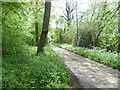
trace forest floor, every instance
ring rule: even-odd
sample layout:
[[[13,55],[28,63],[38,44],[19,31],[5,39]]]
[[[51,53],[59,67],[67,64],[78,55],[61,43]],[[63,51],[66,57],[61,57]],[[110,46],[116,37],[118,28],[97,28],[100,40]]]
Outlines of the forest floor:
[[[77,79],[76,82],[78,83],[77,87],[88,88],[118,88],[119,84],[118,82],[120,79],[118,73],[120,73],[117,69],[114,69],[105,65],[101,64],[97,62],[84,57],[68,51],[64,49],[58,47],[54,45],[51,45],[52,49],[64,60],[64,63],[71,72],[73,74],[74,74]]]

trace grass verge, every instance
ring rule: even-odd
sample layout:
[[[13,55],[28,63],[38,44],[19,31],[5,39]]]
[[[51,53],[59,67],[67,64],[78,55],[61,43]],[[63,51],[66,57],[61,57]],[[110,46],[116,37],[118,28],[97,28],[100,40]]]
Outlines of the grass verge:
[[[71,45],[67,44],[53,44],[59,47],[63,48],[67,50],[75,53],[86,57],[88,58],[96,61],[110,66],[117,69],[120,69],[120,62],[118,57],[118,53],[108,52],[104,52],[106,51],[102,49],[96,50],[98,49],[90,49],[82,47],[75,47]]]

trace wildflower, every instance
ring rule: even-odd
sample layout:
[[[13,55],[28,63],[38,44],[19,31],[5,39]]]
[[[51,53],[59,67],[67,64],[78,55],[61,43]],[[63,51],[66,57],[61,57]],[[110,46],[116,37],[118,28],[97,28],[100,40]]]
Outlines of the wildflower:
[[[94,50],[94,52],[98,52],[100,50]]]

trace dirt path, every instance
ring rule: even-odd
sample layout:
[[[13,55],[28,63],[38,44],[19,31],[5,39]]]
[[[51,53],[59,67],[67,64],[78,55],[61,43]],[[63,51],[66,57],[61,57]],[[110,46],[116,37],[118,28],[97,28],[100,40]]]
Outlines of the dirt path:
[[[51,46],[56,53],[62,58],[63,58],[65,64],[70,70],[78,79],[78,83],[79,81],[83,87],[86,88],[118,88],[119,84],[118,86],[118,75],[119,71],[106,66],[102,64],[96,62],[87,58],[81,56],[74,53],[70,52],[66,50],[53,45],[51,45]]]

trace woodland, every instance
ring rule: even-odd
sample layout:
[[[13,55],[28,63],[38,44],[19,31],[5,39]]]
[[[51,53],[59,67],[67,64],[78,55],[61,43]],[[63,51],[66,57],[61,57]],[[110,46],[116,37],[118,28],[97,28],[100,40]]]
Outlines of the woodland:
[[[0,79],[2,80],[2,88],[70,88],[71,77],[69,73],[64,64],[64,62],[60,56],[54,52],[50,46],[52,44],[83,56],[96,61],[104,64],[115,69],[120,69],[120,61],[119,57],[120,49],[120,27],[119,23],[120,9],[120,3],[116,0],[111,1],[107,0],[92,0],[89,4],[90,7],[85,11],[81,11],[79,2],[67,2],[67,1],[63,4],[65,8],[62,15],[56,16],[57,15],[52,13],[57,12],[56,8],[52,6],[52,1],[20,2],[0,2],[0,16],[1,14],[0,22],[1,34],[2,41],[1,39],[2,51],[2,61],[0,62],[2,69],[2,75]],[[55,24],[55,27],[52,27],[52,24]]]

